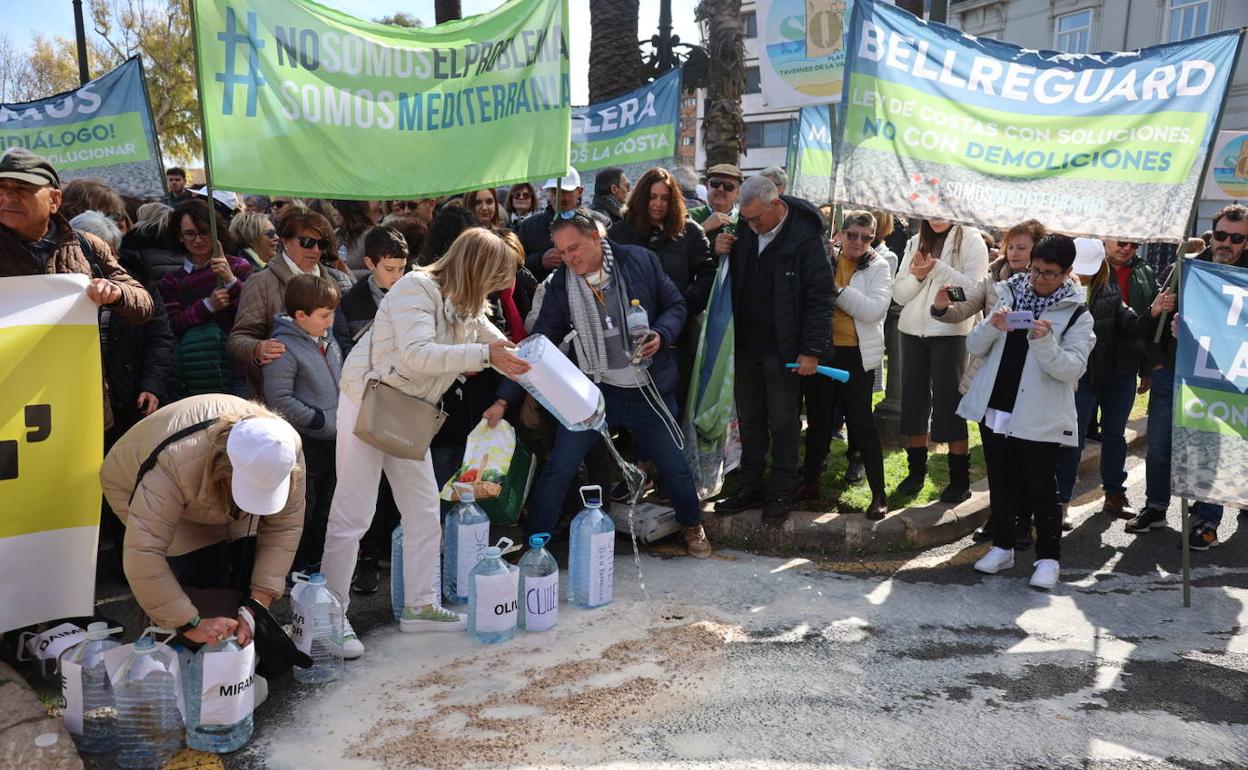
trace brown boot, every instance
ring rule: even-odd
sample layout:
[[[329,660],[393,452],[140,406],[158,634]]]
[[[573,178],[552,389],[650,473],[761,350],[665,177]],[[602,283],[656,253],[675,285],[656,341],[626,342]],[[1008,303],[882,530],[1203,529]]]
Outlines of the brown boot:
[[[1102,511],[1116,518],[1126,519],[1130,519],[1135,516],[1135,512],[1131,508],[1125,493],[1121,492],[1107,493],[1104,500]]]
[[[709,558],[712,554],[712,548],[701,524],[683,527],[682,534],[690,556],[701,559]]]

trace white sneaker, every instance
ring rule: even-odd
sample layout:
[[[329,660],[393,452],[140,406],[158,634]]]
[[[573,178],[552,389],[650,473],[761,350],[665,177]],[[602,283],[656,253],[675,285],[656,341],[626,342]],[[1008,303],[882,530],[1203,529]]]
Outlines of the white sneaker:
[[[1035,562],[1033,574],[1029,582],[1031,587],[1042,590],[1051,590],[1058,582],[1060,567],[1059,561],[1052,559],[1040,559]]]
[[[995,574],[1003,570],[1012,568],[1014,564],[1014,549],[1005,549],[992,546],[986,555],[975,563],[974,569],[979,572],[987,574]]]
[[[343,620],[344,641],[343,648],[343,657],[347,660],[352,660],[360,658],[364,653],[365,647],[358,637],[349,620],[344,615]]]
[[[400,632],[413,633],[447,631],[463,631],[466,627],[466,616],[455,612],[435,604],[430,604],[419,608],[405,607],[402,612],[400,619]]]

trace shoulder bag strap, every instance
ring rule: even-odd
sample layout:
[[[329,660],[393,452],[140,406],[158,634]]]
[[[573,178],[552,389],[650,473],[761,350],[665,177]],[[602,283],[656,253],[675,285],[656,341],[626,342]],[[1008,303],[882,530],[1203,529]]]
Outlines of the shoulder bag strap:
[[[136,474],[134,487],[128,499],[128,505],[132,502],[141,481],[144,477],[157,463],[159,454],[168,446],[188,436],[207,428],[217,421],[215,417],[186,427],[167,437],[158,444],[140,466]]]

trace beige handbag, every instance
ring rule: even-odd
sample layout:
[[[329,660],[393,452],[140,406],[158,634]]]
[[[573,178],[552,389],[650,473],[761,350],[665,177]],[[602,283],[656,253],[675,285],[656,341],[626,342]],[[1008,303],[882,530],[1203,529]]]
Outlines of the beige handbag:
[[[382,382],[378,375],[366,383],[353,433],[362,441],[392,456],[404,459],[424,460],[431,443],[443,424],[447,415],[440,407]],[[373,374],[372,337],[370,333],[369,348],[369,372]]]

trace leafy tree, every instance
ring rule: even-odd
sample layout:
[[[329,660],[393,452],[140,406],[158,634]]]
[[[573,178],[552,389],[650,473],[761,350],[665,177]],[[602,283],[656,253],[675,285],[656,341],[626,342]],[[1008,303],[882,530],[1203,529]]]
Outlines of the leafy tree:
[[[375,19],[375,23],[410,28],[419,28],[423,27],[422,21],[414,16],[402,11],[394,13],[394,14]]]

